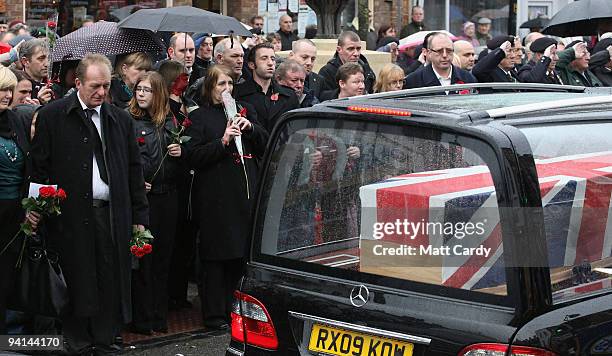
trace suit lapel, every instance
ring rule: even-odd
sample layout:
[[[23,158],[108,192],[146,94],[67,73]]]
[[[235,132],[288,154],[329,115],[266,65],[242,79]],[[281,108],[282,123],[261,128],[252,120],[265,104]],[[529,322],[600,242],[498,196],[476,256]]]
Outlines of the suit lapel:
[[[441,86],[441,84],[434,72],[431,64],[425,67],[423,73],[423,80],[424,86]]]

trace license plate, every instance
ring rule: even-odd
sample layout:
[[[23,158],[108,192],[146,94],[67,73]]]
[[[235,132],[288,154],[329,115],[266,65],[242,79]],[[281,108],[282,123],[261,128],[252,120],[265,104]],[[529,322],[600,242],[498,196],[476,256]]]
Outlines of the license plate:
[[[309,350],[329,355],[348,356],[412,356],[414,344],[400,341],[392,339],[356,332],[346,330],[319,324],[314,324],[311,333],[309,344]]]

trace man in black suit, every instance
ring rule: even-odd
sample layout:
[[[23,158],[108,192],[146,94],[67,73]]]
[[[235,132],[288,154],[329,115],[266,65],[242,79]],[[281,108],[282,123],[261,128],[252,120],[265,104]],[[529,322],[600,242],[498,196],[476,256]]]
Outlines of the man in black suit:
[[[281,115],[291,110],[299,108],[300,104],[298,98],[293,90],[278,84],[273,78],[275,70],[275,56],[273,48],[268,44],[258,44],[250,50],[249,55],[247,60],[249,68],[252,73],[251,77],[243,82],[235,86],[234,93],[237,100],[242,100],[254,106],[257,113],[257,117],[259,121],[269,134]]]
[[[518,70],[518,77],[521,82],[531,83],[554,84],[563,84],[555,68],[558,59],[556,47],[558,42],[552,38],[542,37],[531,43],[530,50],[533,54],[532,59]]]
[[[36,132],[32,143],[33,181],[43,184],[56,184],[68,193],[60,216],[46,219],[48,247],[58,252],[69,293],[69,312],[62,316],[62,330],[71,354],[115,355],[121,350],[113,345],[116,333],[122,324],[131,321],[131,273],[132,261],[129,249],[132,229],[143,230],[148,221],[148,210],[140,154],[134,133],[133,120],[127,112],[105,102],[111,82],[111,63],[101,54],[87,54],[76,68],[76,92],[69,96],[52,102],[41,109],[36,122]]]
[[[484,56],[481,52],[478,61],[472,70],[472,74],[482,83],[487,82],[518,82],[517,73],[515,69],[515,65],[518,61],[521,54],[520,49],[520,41],[512,36],[497,36],[487,42],[487,47],[491,51]]]
[[[477,81],[472,74],[452,64],[454,50],[452,41],[445,33],[436,33],[427,38],[427,43],[423,50],[427,59],[430,64],[425,66],[410,74],[406,78],[405,89],[456,84],[476,83]]]
[[[317,49],[315,43],[308,39],[301,39],[293,42],[292,50],[289,54],[288,58],[294,60],[303,66],[306,71],[306,76],[304,85],[305,89],[309,90],[315,97],[319,98],[321,91],[321,79],[319,75],[312,71],[317,55]]]

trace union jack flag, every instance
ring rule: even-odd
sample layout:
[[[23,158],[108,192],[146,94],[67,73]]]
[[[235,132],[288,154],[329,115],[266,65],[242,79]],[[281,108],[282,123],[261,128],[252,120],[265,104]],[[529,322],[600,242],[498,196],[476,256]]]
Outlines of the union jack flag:
[[[393,222],[399,219],[414,222],[471,222],[485,221],[485,233],[477,238],[453,239],[438,233],[417,233],[413,239],[406,239],[406,235],[386,234],[381,241],[414,246],[431,245],[435,247],[458,244],[468,247],[482,245],[491,249],[489,256],[470,255],[445,257],[441,272],[442,285],[466,289],[478,289],[503,284],[505,280],[503,260],[503,249],[497,204],[497,198],[490,173],[487,166],[475,166],[402,175],[382,182],[361,187],[360,192],[362,207],[361,239],[372,239],[374,222]],[[595,153],[536,160],[536,164],[542,197],[549,262],[550,268],[576,265],[584,261],[596,261],[612,256],[612,204],[612,152]]]

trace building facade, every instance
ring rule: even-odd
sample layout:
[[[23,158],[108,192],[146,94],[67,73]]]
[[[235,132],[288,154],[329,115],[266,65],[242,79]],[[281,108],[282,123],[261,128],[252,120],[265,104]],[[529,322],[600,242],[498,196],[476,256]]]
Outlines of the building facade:
[[[28,24],[40,27],[55,11],[59,12],[60,33],[67,33],[79,27],[85,19],[117,21],[127,16],[137,7],[150,8],[190,5],[207,10],[232,16],[245,23],[256,14],[264,16],[266,33],[278,30],[278,18],[289,11],[298,15],[298,32],[303,33],[306,25],[316,23],[316,16],[306,4],[306,0],[0,0],[0,18],[8,22],[14,19],[25,19]],[[409,22],[411,7],[417,5],[425,8],[425,23],[429,29],[445,29],[457,35],[462,33],[463,24],[467,21],[477,21],[481,16],[492,19],[492,33],[521,33],[518,28],[521,23],[539,15],[550,17],[565,5],[574,0],[350,0],[342,15],[343,28],[354,28],[358,26],[356,16],[360,4],[362,8],[367,4],[371,19],[370,28],[374,30],[385,23],[393,24],[398,28]]]

